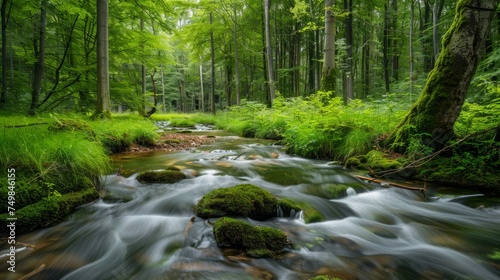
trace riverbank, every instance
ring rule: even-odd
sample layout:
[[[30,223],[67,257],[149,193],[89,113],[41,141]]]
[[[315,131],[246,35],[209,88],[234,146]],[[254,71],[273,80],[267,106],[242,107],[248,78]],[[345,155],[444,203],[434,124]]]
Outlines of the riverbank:
[[[12,178],[12,186],[0,189],[0,200],[9,203],[0,209],[0,218],[4,221],[15,221],[15,233],[19,234],[52,225],[77,208],[98,198],[101,187],[100,177],[111,171],[110,155],[127,151],[138,152],[155,150],[160,151],[174,151],[196,147],[214,141],[209,137],[177,133],[167,133],[160,135],[153,121],[132,115],[118,115],[113,120],[103,121],[91,121],[84,116],[52,116],[32,118],[18,117],[5,117],[0,140],[2,144],[0,151],[0,167],[4,172],[4,178]],[[0,232],[6,235],[10,229],[3,226]]]

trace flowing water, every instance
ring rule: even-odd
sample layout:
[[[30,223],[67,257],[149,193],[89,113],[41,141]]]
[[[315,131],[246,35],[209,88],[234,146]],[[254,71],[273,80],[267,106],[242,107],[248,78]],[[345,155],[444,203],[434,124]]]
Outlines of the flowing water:
[[[328,275],[349,279],[500,279],[500,209],[498,200],[478,194],[435,196],[439,189],[429,188],[426,197],[417,192],[362,182],[342,168],[323,161],[306,159],[285,154],[280,147],[265,141],[227,136],[218,138],[214,144],[187,151],[168,153],[123,154],[115,157],[116,169],[123,164],[123,176],[109,175],[105,177],[105,195],[103,199],[85,206],[57,225],[18,237],[21,244],[17,248],[15,274],[7,271],[7,245],[0,253],[0,279],[18,279],[31,273],[30,279],[300,279],[308,279],[318,275]],[[303,213],[285,213],[277,208],[277,217],[266,221],[245,220],[255,225],[274,227],[285,231],[293,245],[274,258],[251,258],[236,250],[218,248],[214,240],[211,221],[198,218],[192,223],[193,207],[202,196],[213,189],[232,186],[242,183],[252,183],[269,191],[279,198],[290,198],[309,204],[322,214],[324,221],[305,224]],[[137,172],[164,168],[168,166],[177,166],[190,177],[175,184],[143,185],[135,179]],[[327,188],[334,184],[352,186],[339,197],[332,197]]]

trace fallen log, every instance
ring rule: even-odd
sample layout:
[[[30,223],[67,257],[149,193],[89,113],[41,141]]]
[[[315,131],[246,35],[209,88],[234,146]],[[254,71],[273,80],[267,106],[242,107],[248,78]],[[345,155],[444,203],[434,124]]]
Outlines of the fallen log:
[[[354,176],[362,180],[367,180],[365,181],[371,182],[378,183],[382,185],[387,185],[415,191],[420,191],[424,196],[425,197],[426,186],[425,181],[423,188],[409,186],[393,182],[387,181],[382,180],[370,177],[363,176],[359,175],[356,175]]]

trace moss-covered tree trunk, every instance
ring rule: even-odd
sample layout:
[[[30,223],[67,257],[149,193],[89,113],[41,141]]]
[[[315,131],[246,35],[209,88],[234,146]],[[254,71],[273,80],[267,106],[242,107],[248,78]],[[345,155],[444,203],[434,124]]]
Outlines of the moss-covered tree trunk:
[[[499,0],[460,0],[457,4],[455,17],[452,25],[445,35],[442,42],[442,49],[434,68],[429,74],[426,84],[418,100],[414,103],[405,117],[388,139],[388,143],[395,143],[394,148],[401,152],[405,151],[412,137],[418,136],[422,143],[436,149],[441,147],[454,136],[453,127],[456,120],[459,115],[466,96],[466,92],[474,75],[482,53],[486,37]]]

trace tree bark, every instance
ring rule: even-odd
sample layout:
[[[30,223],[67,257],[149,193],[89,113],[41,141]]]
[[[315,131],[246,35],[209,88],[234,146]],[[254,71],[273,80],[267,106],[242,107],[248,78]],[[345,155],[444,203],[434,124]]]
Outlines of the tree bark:
[[[267,67],[267,71],[269,90],[270,106],[275,98],[274,85],[275,81],[274,80],[274,69],[272,49],[271,41],[270,28],[270,19],[269,15],[270,3],[271,0],[264,0],[264,5],[265,27],[265,41],[266,55]]]
[[[45,11],[46,0],[41,1],[40,20],[38,30],[39,34],[38,45],[36,39],[33,39],[35,56],[37,56],[37,60],[34,64],[34,75],[32,85],[32,95],[31,104],[30,108],[28,112],[31,115],[35,115],[38,107],[41,92],[42,84],[42,80],[44,75],[45,65],[45,40],[46,18],[46,9]]]
[[[213,29],[211,29],[210,34],[211,57],[211,86],[210,99],[211,113],[215,115],[216,114],[215,101],[215,51],[214,42]],[[213,25],[213,19],[212,12],[210,12],[210,22],[211,28],[213,28],[212,23]]]
[[[345,74],[345,78],[346,86],[345,84],[346,91],[344,97],[344,104],[347,105],[348,100],[354,99],[353,86],[353,54],[352,50],[353,40],[353,16],[352,14],[353,0],[344,0],[344,10],[349,13],[346,19],[346,31],[347,57],[346,66],[347,70]]]
[[[240,104],[240,84],[239,63],[238,43],[237,36],[237,14],[236,5],[233,10],[234,17],[233,28],[233,38],[235,62],[234,68],[235,66],[235,81],[236,101],[236,105],[239,106]]]
[[[108,31],[108,0],[97,0],[97,97],[96,110],[92,118],[111,118],[111,106],[109,86],[109,59],[108,52],[109,54]]]
[[[497,0],[462,0],[457,3],[456,13],[453,23],[445,35],[442,42],[442,48],[434,69],[430,72],[425,86],[418,100],[414,103],[405,117],[388,139],[388,143],[394,143],[393,148],[400,152],[404,152],[408,146],[412,138],[418,137],[424,145],[430,146],[436,150],[442,148],[448,141],[454,137],[453,126],[461,111],[468,88],[480,61],[489,27],[493,19],[498,2]]]
[[[326,92],[329,91],[335,93],[336,85],[335,53],[335,19],[333,9],[334,0],[325,0],[325,32],[324,53],[324,57],[322,74],[321,83],[321,90]]]
[[[7,15],[7,6],[10,0],[2,0],[1,7],[1,34],[2,40],[1,44],[2,52],[2,80],[1,90],[0,105],[6,103],[7,85],[7,66],[8,62],[7,53],[7,33],[8,15],[10,15],[10,8]],[[12,8],[12,3],[11,6]]]

